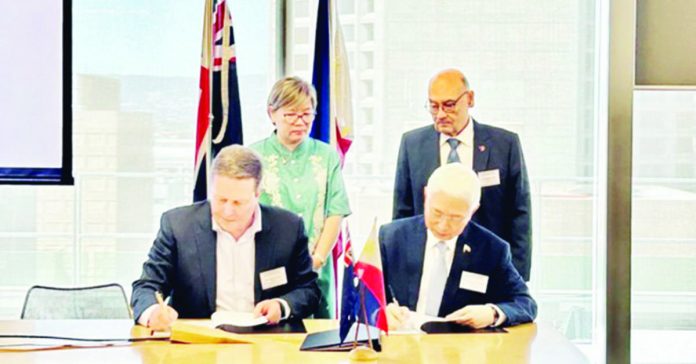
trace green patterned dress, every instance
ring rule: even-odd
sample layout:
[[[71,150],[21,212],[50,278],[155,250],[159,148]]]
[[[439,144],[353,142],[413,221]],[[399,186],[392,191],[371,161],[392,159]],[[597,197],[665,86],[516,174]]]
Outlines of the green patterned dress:
[[[339,157],[334,148],[327,144],[308,137],[292,152],[282,146],[275,133],[269,137],[255,143],[249,147],[261,155],[264,166],[260,202],[264,204],[281,207],[298,214],[303,219],[309,242],[309,252],[313,251],[323,228],[326,218],[333,216],[345,217],[351,213],[341,171]],[[329,258],[319,272],[319,286],[323,295],[315,318],[333,318],[335,310],[335,291],[333,267]]]

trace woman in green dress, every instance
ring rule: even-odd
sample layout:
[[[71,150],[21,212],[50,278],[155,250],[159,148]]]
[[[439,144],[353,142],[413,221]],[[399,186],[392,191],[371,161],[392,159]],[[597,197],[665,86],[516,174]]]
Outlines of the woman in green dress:
[[[276,82],[269,95],[267,112],[276,129],[272,135],[249,146],[261,155],[264,166],[264,174],[261,186],[260,202],[290,210],[303,218],[315,271],[319,274],[318,282],[322,293],[319,308],[314,318],[335,318],[335,290],[333,266],[329,261],[329,255],[339,234],[342,218],[350,214],[348,199],[342,177],[339,156],[334,147],[309,137],[316,110],[316,93],[313,87],[302,79],[295,77],[287,77]]]

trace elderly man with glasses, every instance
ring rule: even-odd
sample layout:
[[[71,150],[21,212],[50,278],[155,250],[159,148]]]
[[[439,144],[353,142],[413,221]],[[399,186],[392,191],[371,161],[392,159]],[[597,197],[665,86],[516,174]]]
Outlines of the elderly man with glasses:
[[[381,227],[379,238],[384,276],[390,303],[387,307],[388,323],[392,329],[415,329],[423,321],[430,321],[440,317],[475,328],[515,325],[532,321],[536,316],[537,306],[526,285],[512,264],[508,245],[493,233],[470,220],[479,205],[481,189],[479,180],[474,172],[460,163],[450,163],[437,168],[430,177],[425,190],[424,214],[394,221]]]
[[[531,209],[528,175],[518,135],[503,129],[479,123],[470,116],[469,111],[474,105],[474,95],[464,74],[456,69],[448,69],[440,72],[431,79],[426,107],[435,123],[405,133],[402,137],[398,157],[394,193],[393,218],[398,219],[423,214],[423,190],[430,175],[438,167],[449,163],[458,162],[478,173],[482,188],[481,205],[472,220],[487,228],[507,242],[511,248],[513,264],[525,281],[529,281],[531,266]]]

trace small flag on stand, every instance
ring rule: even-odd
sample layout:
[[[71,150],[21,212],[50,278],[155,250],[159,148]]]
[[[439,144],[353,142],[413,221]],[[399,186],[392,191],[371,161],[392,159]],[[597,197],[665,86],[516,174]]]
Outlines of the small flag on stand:
[[[347,265],[344,273],[340,327],[340,336],[341,342],[345,342],[348,333],[351,327],[356,322],[376,327],[383,331],[388,332],[386,313],[386,298],[380,251],[377,239],[377,227],[375,219],[371,232],[358,260],[352,264],[347,263],[352,260],[352,248],[347,245],[345,256],[351,259],[344,259]]]

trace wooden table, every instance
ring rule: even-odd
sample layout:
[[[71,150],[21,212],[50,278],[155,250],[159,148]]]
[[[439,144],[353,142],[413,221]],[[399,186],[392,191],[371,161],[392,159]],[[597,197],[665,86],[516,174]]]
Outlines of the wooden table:
[[[509,333],[496,334],[394,335],[382,337],[383,350],[378,356],[378,363],[584,363],[588,362],[581,352],[564,337],[547,323],[535,323],[509,328]],[[0,352],[0,363],[99,363],[261,363],[349,363],[348,353],[300,352],[299,347],[304,338],[304,334],[291,334],[276,343],[250,344],[173,344],[166,341],[141,342],[113,347],[60,349],[25,352]],[[130,320],[49,320],[43,321],[14,320],[0,322],[0,334],[24,334],[119,338],[124,337],[143,337],[149,335],[149,330],[132,324]],[[335,328],[338,322],[327,320],[304,320],[309,333]]]

